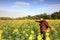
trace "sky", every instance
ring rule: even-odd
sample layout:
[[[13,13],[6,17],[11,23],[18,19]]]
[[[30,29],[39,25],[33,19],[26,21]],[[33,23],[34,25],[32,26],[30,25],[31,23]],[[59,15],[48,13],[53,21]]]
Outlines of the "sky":
[[[50,14],[52,13],[60,10],[60,0],[0,0],[0,17],[23,17],[29,15],[33,16],[34,15],[45,13]]]

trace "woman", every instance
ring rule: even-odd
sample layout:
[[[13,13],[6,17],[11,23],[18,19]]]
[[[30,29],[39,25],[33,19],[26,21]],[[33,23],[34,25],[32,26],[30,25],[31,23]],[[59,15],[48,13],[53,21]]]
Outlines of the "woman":
[[[40,18],[40,20],[37,20],[35,21],[41,23],[39,24],[40,26],[40,30],[43,40],[46,40],[46,38],[45,35],[46,37],[45,33],[48,28],[50,28],[51,30],[51,28],[48,24],[44,19],[45,18]]]

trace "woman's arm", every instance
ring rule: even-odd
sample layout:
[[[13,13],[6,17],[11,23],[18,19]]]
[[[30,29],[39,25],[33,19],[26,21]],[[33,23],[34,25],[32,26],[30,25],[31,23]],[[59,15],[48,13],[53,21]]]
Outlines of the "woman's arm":
[[[35,22],[40,22],[40,20],[35,20]]]

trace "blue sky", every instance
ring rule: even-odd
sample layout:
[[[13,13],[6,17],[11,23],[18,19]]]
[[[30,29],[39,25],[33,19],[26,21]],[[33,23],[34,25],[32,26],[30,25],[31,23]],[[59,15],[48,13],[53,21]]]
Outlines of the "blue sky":
[[[39,14],[44,13],[50,14],[56,11],[59,11],[60,9],[60,0],[0,0],[0,17],[21,17],[29,15],[35,15]]]

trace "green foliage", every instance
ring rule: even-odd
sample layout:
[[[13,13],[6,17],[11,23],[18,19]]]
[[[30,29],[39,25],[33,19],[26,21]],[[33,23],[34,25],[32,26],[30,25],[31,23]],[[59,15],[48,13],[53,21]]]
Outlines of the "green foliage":
[[[59,12],[55,12],[51,15],[53,19],[60,19],[60,10]]]

